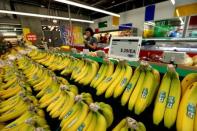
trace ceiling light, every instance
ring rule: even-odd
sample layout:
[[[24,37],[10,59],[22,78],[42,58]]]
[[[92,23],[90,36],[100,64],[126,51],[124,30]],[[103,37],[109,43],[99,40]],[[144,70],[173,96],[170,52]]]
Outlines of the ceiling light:
[[[173,5],[175,5],[175,0],[170,0]]]
[[[53,1],[64,3],[69,5],[76,6],[82,8],[87,9],[98,12],[106,14],[113,16],[120,17],[120,16],[121,15],[117,14],[107,11],[103,10],[93,7],[82,4],[75,2],[67,0],[55,0]]]
[[[36,14],[30,13],[20,12],[12,11],[4,10],[0,10],[0,13],[7,14],[12,14],[24,16],[28,16],[42,18],[55,19],[60,20],[64,20],[68,21],[70,19],[66,17],[52,16],[48,15]],[[85,20],[79,19],[75,19],[71,18],[71,21],[81,22],[88,23],[94,23],[94,21]]]

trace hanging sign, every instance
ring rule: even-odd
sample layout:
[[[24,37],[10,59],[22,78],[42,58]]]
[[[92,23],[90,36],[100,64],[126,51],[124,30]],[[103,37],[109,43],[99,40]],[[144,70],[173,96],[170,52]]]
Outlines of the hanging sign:
[[[109,56],[109,57],[123,59],[128,60],[135,61],[139,60],[139,55],[141,46],[142,38],[143,37],[112,37],[111,42],[110,40]]]
[[[37,42],[37,36],[36,35],[32,33],[28,33],[26,36],[26,39],[31,42],[34,43],[36,40]]]

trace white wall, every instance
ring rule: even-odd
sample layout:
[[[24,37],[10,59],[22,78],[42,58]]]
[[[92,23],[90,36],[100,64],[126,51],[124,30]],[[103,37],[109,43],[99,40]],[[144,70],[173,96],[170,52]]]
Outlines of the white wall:
[[[143,30],[145,14],[145,7],[141,7],[143,8],[139,8],[132,10],[121,13],[119,14],[121,15],[120,20],[120,24],[132,23],[134,28],[135,27],[138,28],[138,35],[141,35]],[[174,14],[174,10],[175,8],[170,1],[166,1],[164,2],[163,2],[156,4],[155,13],[155,20],[170,18],[172,18]],[[98,22],[108,21],[108,27],[98,29],[100,30],[98,31],[105,31],[109,30],[118,29],[118,27],[116,27],[112,26],[112,16],[109,16],[94,20],[95,22],[96,23],[89,25],[94,29],[98,28]]]

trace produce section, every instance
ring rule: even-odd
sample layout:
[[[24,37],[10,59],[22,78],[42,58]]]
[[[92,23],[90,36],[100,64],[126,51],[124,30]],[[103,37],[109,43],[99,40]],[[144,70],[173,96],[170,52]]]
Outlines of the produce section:
[[[125,61],[118,61],[114,60],[102,61],[97,62],[93,59],[81,58],[72,57],[75,55],[62,54],[44,51],[27,47],[26,49],[17,48],[10,54],[5,55],[1,70],[1,91],[0,93],[2,101],[1,113],[2,121],[1,120],[2,130],[9,128],[14,129],[21,128],[21,126],[10,127],[8,122],[15,123],[17,120],[29,129],[42,128],[48,130],[53,128],[49,120],[44,119],[47,114],[51,121],[55,121],[59,126],[58,130],[116,130],[120,128],[126,130],[130,129],[143,131],[152,129],[157,130],[161,129],[172,130],[191,130],[196,128],[196,109],[197,99],[195,95],[196,91],[197,73],[189,73],[184,78],[180,76],[173,66],[168,66],[167,71],[163,74],[152,66],[145,62],[133,66]],[[9,110],[16,110],[15,107],[19,106],[17,100],[13,102],[17,106],[5,106],[5,103],[10,103],[17,97],[23,103],[30,103],[25,105],[31,105],[33,110],[28,111],[21,110],[16,113],[10,114],[10,118],[4,118],[4,112],[9,112]],[[34,124],[38,121],[36,113],[32,116],[27,112],[36,112],[39,111],[43,113],[42,117],[43,125]],[[182,126],[183,122],[188,123],[187,126]],[[31,121],[23,121],[31,118]],[[25,118],[21,120],[19,119],[24,116]],[[14,86],[14,91],[10,92]],[[13,58],[13,55],[18,56]]]

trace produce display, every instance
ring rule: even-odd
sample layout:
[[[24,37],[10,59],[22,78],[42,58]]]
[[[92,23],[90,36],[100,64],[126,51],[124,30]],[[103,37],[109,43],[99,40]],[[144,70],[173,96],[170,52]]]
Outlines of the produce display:
[[[42,130],[49,131],[50,129],[45,119],[44,111],[39,107],[39,103],[36,97],[33,96],[31,92],[32,92],[30,86],[25,82],[25,78],[19,70],[18,71],[16,65],[7,65],[2,68],[0,76],[1,76],[1,83],[0,96],[1,100],[0,105],[0,130],[3,131],[20,130],[27,131]]]
[[[152,113],[152,120],[155,125],[159,125],[163,121],[163,125],[169,129],[176,125],[176,129],[179,131],[196,131],[197,125],[197,96],[197,73],[191,73],[184,77],[182,81],[180,80],[179,75],[173,66],[169,65],[167,71],[164,75],[159,73],[159,71],[155,69],[145,62],[143,62],[136,68],[132,67],[125,61],[119,61],[115,62],[109,61],[103,61],[101,64],[93,60],[82,58],[74,58],[73,56],[52,52],[48,52],[36,49],[28,49],[28,51],[17,56],[11,63],[13,63],[15,68],[14,69],[21,73],[19,78],[23,80],[25,84],[24,88],[29,92],[33,91],[37,97],[31,96],[37,100],[39,109],[43,108],[54,119],[58,119],[61,121],[60,126],[62,131],[80,130],[78,131],[86,130],[90,131],[95,130],[107,130],[112,124],[114,120],[113,108],[110,105],[103,102],[93,102],[92,94],[83,92],[79,94],[80,86],[70,85],[70,81],[74,81],[77,85],[86,86],[96,90],[96,94],[98,97],[103,96],[107,99],[114,99],[118,100],[122,106],[127,106],[128,110],[137,115],[142,115],[147,109],[154,102]],[[131,118],[125,118],[112,129],[116,131],[130,130],[143,131],[147,129],[142,122],[138,122]],[[3,90],[15,83],[14,79],[9,79],[11,84],[6,84],[7,77],[5,77],[6,69],[4,65],[1,72],[3,77],[0,79],[2,84],[1,90]],[[0,93],[0,97],[6,100],[10,98],[5,95]],[[15,92],[16,97],[21,90]],[[56,75],[57,70],[61,76]],[[14,75],[16,74],[12,72],[7,72]],[[30,124],[34,126],[38,124]],[[14,108],[12,105],[10,109]]]

